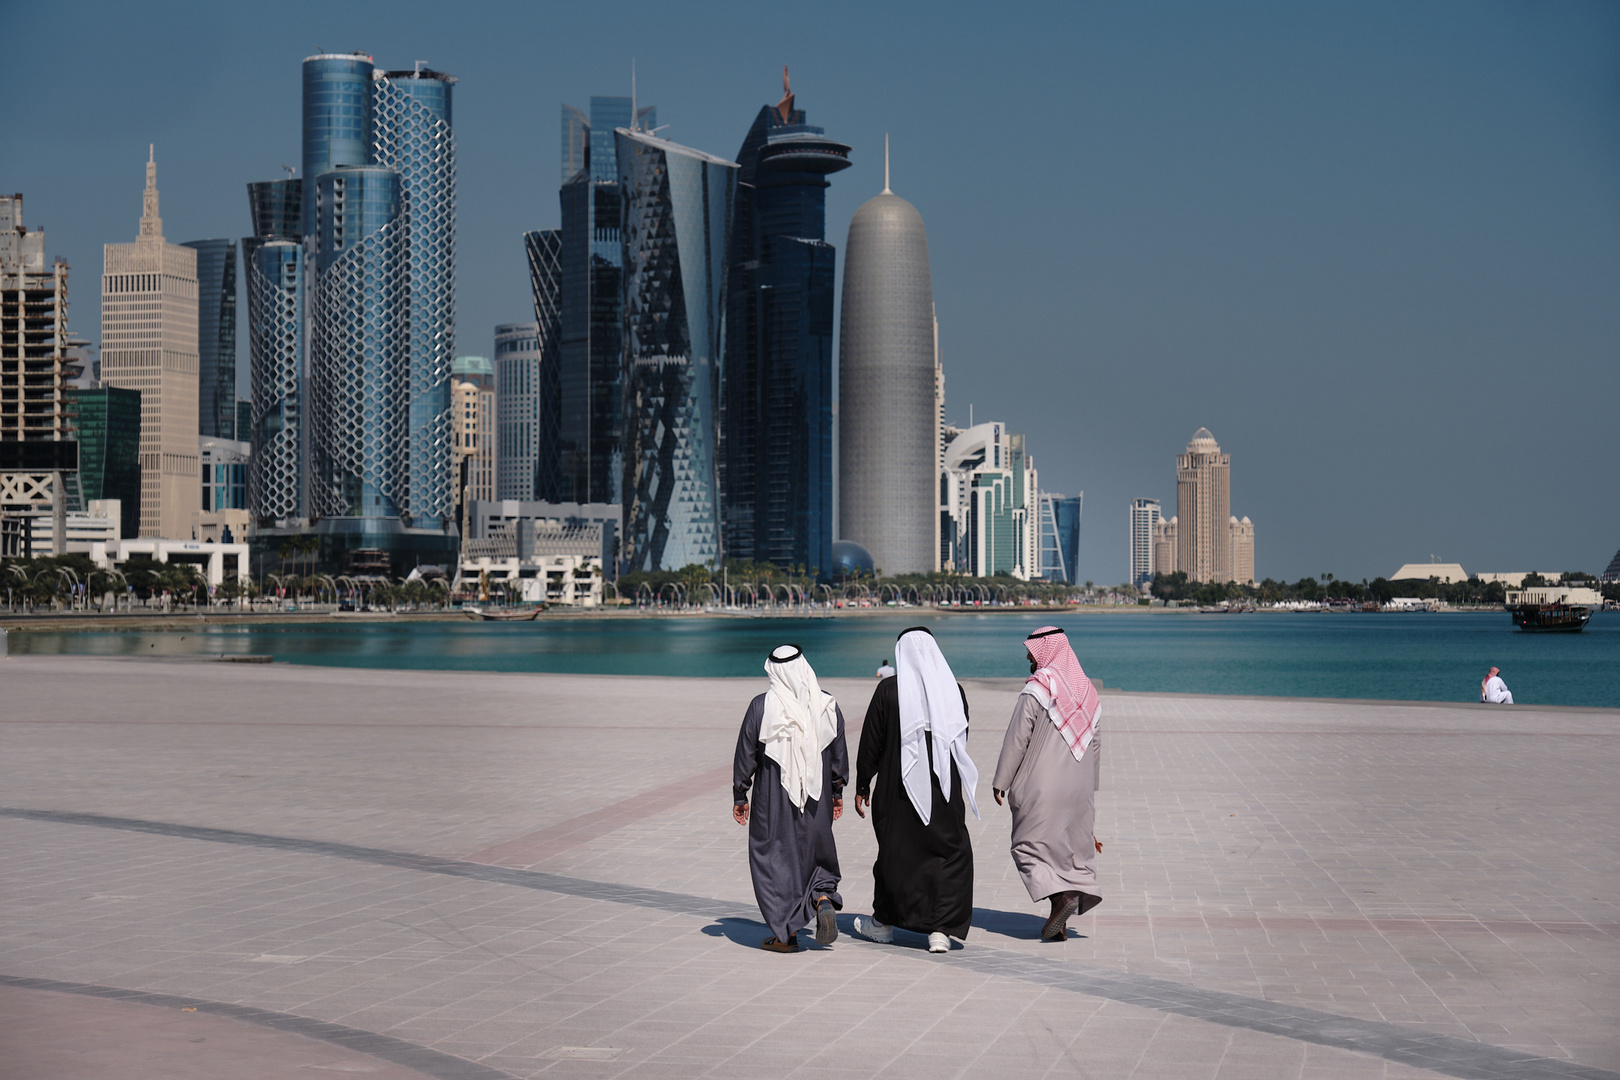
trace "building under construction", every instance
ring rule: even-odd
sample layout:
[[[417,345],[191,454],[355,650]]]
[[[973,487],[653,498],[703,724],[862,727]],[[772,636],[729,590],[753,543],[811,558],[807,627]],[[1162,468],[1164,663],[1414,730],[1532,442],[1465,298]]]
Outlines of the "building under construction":
[[[70,427],[68,383],[76,374],[68,333],[68,265],[60,259],[47,263],[43,229],[28,230],[23,223],[22,194],[0,195],[0,515],[8,518],[3,556],[21,553],[10,549],[25,541],[27,519],[42,513],[65,514],[69,501],[77,502],[77,446]],[[59,523],[52,535],[65,535]]]

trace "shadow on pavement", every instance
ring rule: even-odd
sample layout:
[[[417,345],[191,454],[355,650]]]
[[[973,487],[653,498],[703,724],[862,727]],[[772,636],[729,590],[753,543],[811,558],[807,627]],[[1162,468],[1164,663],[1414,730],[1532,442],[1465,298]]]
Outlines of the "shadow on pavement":
[[[994,934],[1016,939],[1034,941],[1041,940],[1041,933],[1045,920],[1043,916],[1028,912],[1010,912],[993,909],[973,908],[972,927]],[[1068,931],[1069,939],[1085,937],[1071,926]]]

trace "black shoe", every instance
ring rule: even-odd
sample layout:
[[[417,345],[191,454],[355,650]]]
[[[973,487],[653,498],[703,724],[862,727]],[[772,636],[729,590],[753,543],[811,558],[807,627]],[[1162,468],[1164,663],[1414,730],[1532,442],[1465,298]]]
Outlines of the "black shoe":
[[[821,945],[829,945],[838,939],[838,930],[836,922],[836,910],[830,898],[824,897],[818,901],[817,906],[815,941]]]

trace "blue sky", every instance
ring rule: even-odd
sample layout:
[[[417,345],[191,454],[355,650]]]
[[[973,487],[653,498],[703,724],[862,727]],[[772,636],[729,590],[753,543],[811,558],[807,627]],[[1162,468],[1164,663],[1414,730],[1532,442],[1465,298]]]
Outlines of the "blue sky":
[[[855,152],[828,194],[828,237],[842,249],[852,211],[881,187],[883,133],[892,135],[894,187],[927,221],[952,419],[997,419],[1026,434],[1046,489],[1086,493],[1082,576],[1111,583],[1127,576],[1127,500],[1141,495],[1174,503],[1174,454],[1204,425],[1233,457],[1232,509],[1255,520],[1260,575],[1373,577],[1432,554],[1474,570],[1602,569],[1620,544],[1615,449],[1620,390],[1620,6],[1604,3],[637,4],[26,4],[0,0],[0,34],[8,43],[8,107],[0,112],[0,189],[25,192],[27,219],[73,267],[72,326],[97,338],[100,245],[135,237],[147,142],[156,142],[165,231],[175,241],[248,232],[245,185],[299,163],[299,61],[319,49],[368,51],[389,68],[421,60],[455,75],[459,179],[459,351],[488,354],[494,324],[531,318],[520,232],[557,224],[558,104],[629,91],[631,63],[669,138],[729,157],[790,64],[800,107]]]

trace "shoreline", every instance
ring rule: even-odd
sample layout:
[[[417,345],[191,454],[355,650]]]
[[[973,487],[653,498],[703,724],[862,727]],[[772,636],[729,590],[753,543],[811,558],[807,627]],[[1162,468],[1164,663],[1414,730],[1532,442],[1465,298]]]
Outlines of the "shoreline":
[[[1274,609],[1251,611],[1204,611],[1191,607],[1159,607],[1136,605],[1071,605],[1067,606],[887,607],[838,609],[828,612],[784,612],[708,611],[704,610],[657,612],[634,608],[560,609],[542,612],[534,623],[586,619],[828,619],[897,616],[911,611],[928,618],[939,616],[1056,614],[1089,617],[1121,615],[1173,616],[1297,615],[1324,616],[1375,614],[1438,615],[1505,612],[1502,606],[1443,608],[1436,611],[1386,612]],[[199,625],[294,624],[327,623],[336,621],[374,623],[480,623],[457,611],[399,612],[237,611],[177,612],[59,612],[37,613],[0,612],[0,631],[10,634],[35,631],[90,632],[117,630],[159,630]]]

